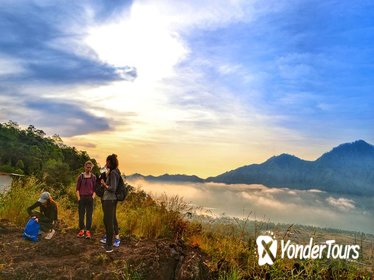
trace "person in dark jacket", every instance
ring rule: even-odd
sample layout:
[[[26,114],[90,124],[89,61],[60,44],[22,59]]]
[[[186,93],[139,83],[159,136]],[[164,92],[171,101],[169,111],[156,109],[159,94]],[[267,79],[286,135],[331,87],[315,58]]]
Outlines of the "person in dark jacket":
[[[119,240],[118,225],[116,217],[116,213],[117,199],[115,192],[116,192],[121,174],[118,168],[119,163],[118,162],[117,155],[113,154],[107,157],[106,164],[108,171],[107,177],[105,181],[102,178],[100,182],[104,189],[104,193],[102,199],[102,204],[104,216],[104,223],[106,232],[105,241],[106,242],[104,246],[106,252],[113,252],[113,235],[116,234],[116,240],[120,241]],[[119,246],[119,241],[117,247]]]
[[[76,193],[78,202],[79,224],[79,228],[80,230],[76,237],[84,237],[88,239],[91,238],[91,233],[92,219],[94,204],[95,193],[94,190],[96,182],[96,176],[92,172],[93,163],[91,161],[87,161],[84,166],[84,172],[78,177],[76,187]],[[86,215],[86,224],[83,222]]]
[[[37,202],[26,209],[30,217],[35,217],[39,223],[42,231],[47,233],[44,239],[51,239],[55,233],[55,229],[54,228],[57,223],[58,218],[58,214],[57,205],[51,196],[49,192],[43,192]],[[33,210],[38,207],[40,208],[40,212],[34,211]]]

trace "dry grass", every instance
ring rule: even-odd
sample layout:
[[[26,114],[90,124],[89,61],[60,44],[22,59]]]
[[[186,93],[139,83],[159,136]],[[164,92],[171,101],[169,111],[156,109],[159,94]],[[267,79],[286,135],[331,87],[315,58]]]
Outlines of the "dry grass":
[[[10,220],[16,224],[21,226],[25,225],[28,218],[28,214],[26,210],[31,205],[36,202],[39,197],[41,191],[45,186],[32,177],[30,177],[24,180],[16,180],[13,184],[11,190],[5,195],[0,195],[0,218]]]
[[[189,219],[194,210],[179,197],[168,197],[164,195],[154,199],[143,191],[137,190],[131,192],[124,203],[119,203],[117,209],[117,216],[121,234],[150,239],[164,237],[184,240],[192,246],[199,247],[211,257],[211,268],[217,272],[217,278],[226,280],[247,279],[370,279],[370,268],[362,266],[358,263],[345,261],[319,260],[299,260],[277,259],[272,266],[258,266],[255,242],[257,236],[267,230],[273,231],[278,238],[296,240],[300,242],[311,236],[321,240],[327,240],[326,237],[337,237],[337,234],[330,236],[314,230],[305,231],[292,225],[287,227],[256,221],[250,221],[250,216],[245,220],[234,219],[230,222],[217,220],[207,221]],[[53,190],[33,178],[29,178],[14,183],[11,190],[5,195],[0,196],[0,218],[10,220],[21,227],[25,225],[27,218],[26,208],[35,202],[42,191],[47,190],[53,194]],[[59,218],[66,228],[78,228],[78,217],[74,186],[70,186],[64,196],[56,198],[59,208]],[[103,231],[103,216],[100,199],[96,198],[93,223],[96,232]],[[368,255],[373,255],[373,249],[369,247],[366,251]]]

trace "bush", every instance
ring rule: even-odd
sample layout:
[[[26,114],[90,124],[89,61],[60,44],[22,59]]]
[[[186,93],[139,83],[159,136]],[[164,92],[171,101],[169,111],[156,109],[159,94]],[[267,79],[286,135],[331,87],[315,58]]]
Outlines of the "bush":
[[[162,237],[177,238],[181,238],[187,227],[186,221],[184,221],[182,211],[189,209],[186,204],[178,197],[169,198],[166,196],[162,196],[156,199],[156,200],[152,198],[143,191],[138,190],[136,191],[132,191],[124,203],[119,203],[117,207],[117,218],[119,223],[119,227],[127,234],[142,238],[149,238],[149,239]]]
[[[27,177],[27,178],[15,180],[13,182],[10,190],[6,193],[0,196],[0,218],[9,220],[19,226],[24,226],[27,220],[28,216],[26,209],[34,203],[36,202],[45,185],[41,183],[34,177]]]

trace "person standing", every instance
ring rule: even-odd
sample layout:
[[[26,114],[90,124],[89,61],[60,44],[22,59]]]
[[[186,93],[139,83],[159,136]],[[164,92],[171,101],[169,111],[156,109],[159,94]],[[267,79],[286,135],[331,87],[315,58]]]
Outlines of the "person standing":
[[[96,183],[96,176],[92,172],[93,164],[91,161],[87,161],[84,166],[84,171],[78,178],[76,188],[76,193],[78,202],[79,222],[79,227],[80,231],[77,235],[77,237],[89,239],[91,238],[91,232],[93,209],[93,205],[95,196],[94,187]],[[85,216],[86,218],[86,225],[84,221]]]
[[[117,248],[119,245],[118,225],[116,217],[117,198],[115,192],[116,192],[121,174],[118,168],[119,163],[116,155],[112,154],[107,157],[106,161],[106,165],[108,172],[106,180],[101,179],[100,183],[105,188],[104,193],[102,199],[102,204],[104,216],[104,223],[106,232],[104,249],[108,253],[113,251],[113,235],[115,234],[117,244],[114,244]]]

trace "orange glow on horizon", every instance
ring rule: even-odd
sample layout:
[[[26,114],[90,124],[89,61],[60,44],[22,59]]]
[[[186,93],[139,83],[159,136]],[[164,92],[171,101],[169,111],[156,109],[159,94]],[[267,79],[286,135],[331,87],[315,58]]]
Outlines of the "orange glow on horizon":
[[[276,147],[265,144],[261,146],[249,147],[245,145],[231,144],[220,144],[214,143],[210,144],[202,143],[187,144],[183,143],[151,143],[132,141],[133,142],[119,141],[108,141],[108,139],[115,139],[114,136],[96,135],[93,137],[87,137],[84,139],[75,137],[64,139],[64,142],[70,146],[74,146],[79,150],[87,151],[90,156],[96,159],[99,165],[103,166],[107,156],[113,153],[118,155],[120,166],[120,170],[127,175],[138,173],[145,175],[152,175],[156,176],[166,174],[179,174],[194,175],[204,178],[218,175],[245,165],[262,163],[272,156],[284,153],[289,153],[304,159],[314,160],[330,149],[326,148],[321,151],[307,151],[301,148],[297,149],[291,146],[281,147]]]

